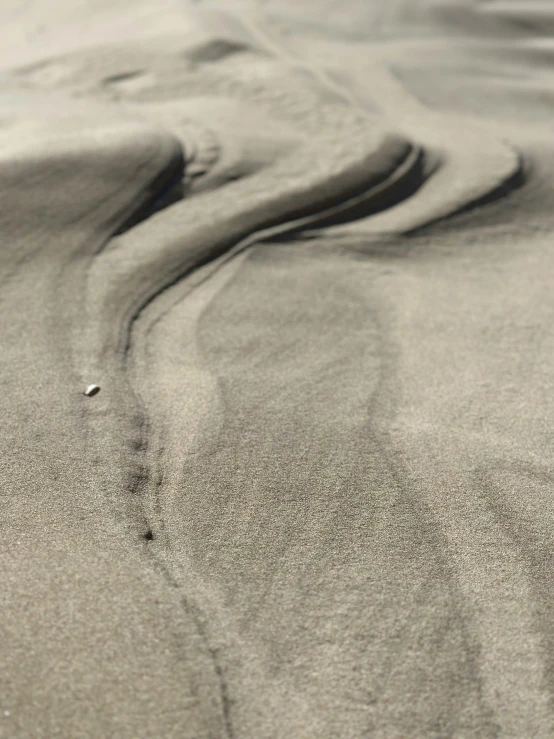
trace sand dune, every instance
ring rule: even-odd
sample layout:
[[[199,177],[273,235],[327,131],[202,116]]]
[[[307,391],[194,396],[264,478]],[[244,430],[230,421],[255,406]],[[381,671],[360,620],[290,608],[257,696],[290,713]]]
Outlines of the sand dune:
[[[465,737],[545,738],[553,736],[552,439],[553,212],[551,118],[554,2],[371,1],[92,2],[6,0],[0,9],[0,209],[1,484],[0,737],[169,737],[249,739]]]

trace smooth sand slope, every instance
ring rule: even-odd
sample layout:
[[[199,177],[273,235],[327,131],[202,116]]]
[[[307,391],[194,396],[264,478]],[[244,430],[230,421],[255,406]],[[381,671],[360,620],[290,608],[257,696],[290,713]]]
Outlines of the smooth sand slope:
[[[554,215],[552,116],[554,2],[276,0],[215,3],[144,0],[6,0],[0,6],[0,420],[0,737],[150,739],[545,738],[554,736],[553,437]],[[83,394],[91,382],[102,388],[93,398]]]

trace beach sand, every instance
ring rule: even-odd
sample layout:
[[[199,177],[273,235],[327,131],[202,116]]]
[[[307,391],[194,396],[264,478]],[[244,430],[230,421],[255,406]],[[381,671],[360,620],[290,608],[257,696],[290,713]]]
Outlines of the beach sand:
[[[554,210],[553,167],[554,2],[514,0],[235,0],[217,3],[164,0],[4,0],[0,7],[0,574],[0,738],[271,739],[545,738],[554,736],[554,474],[552,444],[554,421]]]

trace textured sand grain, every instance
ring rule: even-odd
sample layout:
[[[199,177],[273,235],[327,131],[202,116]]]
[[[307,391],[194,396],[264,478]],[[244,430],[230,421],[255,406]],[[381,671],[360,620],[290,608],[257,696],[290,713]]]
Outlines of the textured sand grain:
[[[376,1],[181,2],[6,1],[0,10],[0,380],[0,565],[3,598],[0,613],[0,736],[18,738],[340,739],[428,737],[548,738],[554,734],[553,709],[552,469],[554,318],[552,84],[554,4],[548,2]],[[83,393],[91,383],[102,387],[92,398]]]

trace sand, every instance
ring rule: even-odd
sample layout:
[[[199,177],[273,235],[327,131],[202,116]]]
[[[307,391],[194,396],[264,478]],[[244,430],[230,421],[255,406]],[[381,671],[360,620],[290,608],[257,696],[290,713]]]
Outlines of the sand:
[[[4,0],[0,7],[0,420],[0,738],[188,739],[543,738],[554,736],[554,591],[551,570],[554,536],[552,440],[554,421],[554,248],[552,106],[554,6],[552,2],[439,0],[257,0],[213,3],[164,0]]]

